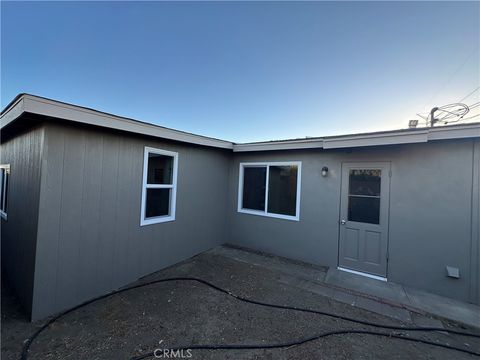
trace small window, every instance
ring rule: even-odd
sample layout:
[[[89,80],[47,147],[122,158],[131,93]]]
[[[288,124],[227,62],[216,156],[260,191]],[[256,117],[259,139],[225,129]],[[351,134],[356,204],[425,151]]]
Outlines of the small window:
[[[8,187],[10,172],[10,165],[0,165],[0,214],[2,218],[7,219],[7,214],[8,194]]]
[[[300,194],[300,184],[301,162],[274,162],[270,163],[240,163],[238,210],[240,212],[286,219],[293,220],[299,220]]]
[[[348,220],[358,222],[376,224],[380,224],[380,205],[381,183],[381,169],[351,169],[349,175],[349,187],[348,210]]]
[[[141,226],[175,220],[176,195],[177,169],[178,153],[147,147],[146,146],[144,154],[144,166],[142,196],[141,213]]]

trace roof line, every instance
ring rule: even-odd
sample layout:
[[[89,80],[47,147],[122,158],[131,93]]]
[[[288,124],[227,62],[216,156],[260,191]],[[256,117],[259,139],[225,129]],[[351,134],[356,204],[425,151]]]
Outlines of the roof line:
[[[223,140],[173,129],[89,108],[30,94],[23,93],[16,96],[0,113],[0,130],[19,118],[24,113],[32,113],[65,120],[151,136],[205,146],[227,149],[239,152],[281,150],[322,148],[327,149],[370,146],[403,144],[425,142],[435,140],[480,137],[480,123],[459,124],[430,128],[405,129],[375,132],[328,136],[245,143],[235,143]]]
[[[187,142],[201,145],[231,149],[233,148],[233,142],[191,133],[162,126],[131,118],[125,117],[83,106],[73,104],[27,93],[21,93],[14,98],[1,112],[0,119],[0,129],[2,129],[21,115],[21,113],[34,113],[74,121],[123,130],[146,135],[151,135],[179,141]],[[61,113],[69,112],[83,112],[88,115],[82,117],[97,117],[96,121],[93,119],[85,119],[82,121],[64,116],[57,116]],[[22,100],[24,103],[23,110],[13,118],[9,119],[8,115]],[[118,122],[123,122],[122,126],[114,126],[119,124]],[[117,124],[113,124],[112,122],[117,122]]]

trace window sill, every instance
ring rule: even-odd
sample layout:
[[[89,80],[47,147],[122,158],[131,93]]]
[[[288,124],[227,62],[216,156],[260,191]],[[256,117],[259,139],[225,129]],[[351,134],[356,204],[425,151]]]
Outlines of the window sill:
[[[146,219],[142,219],[140,225],[141,226],[151,225],[161,223],[173,221],[175,220],[175,216],[165,216],[163,217],[159,217]]]
[[[287,220],[294,221],[299,221],[299,216],[294,216],[278,214],[270,213],[262,211],[251,210],[245,209],[240,209],[236,210],[240,213],[244,213],[247,214],[260,216],[274,218]]]

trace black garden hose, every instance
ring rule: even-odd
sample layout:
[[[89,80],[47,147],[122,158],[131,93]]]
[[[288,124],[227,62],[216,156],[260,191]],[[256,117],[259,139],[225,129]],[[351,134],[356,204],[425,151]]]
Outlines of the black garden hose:
[[[403,327],[376,323],[318,310],[273,304],[253,300],[241,297],[202,279],[191,277],[174,277],[155,280],[123,288],[92,299],[66,310],[56,315],[50,319],[27,339],[22,349],[21,360],[27,360],[31,345],[36,338],[53,323],[68,314],[80,308],[95,302],[123,292],[164,282],[183,281],[191,281],[200,283],[232,297],[240,301],[256,305],[269,307],[279,309],[296,311],[327,316],[368,326],[392,330],[430,332],[436,331],[465,336],[480,338],[480,334],[459,331],[435,327]],[[200,345],[184,347],[177,349],[209,349],[213,350],[220,349],[259,349],[280,348],[298,345],[324,337],[343,334],[362,334],[382,336],[418,342],[441,347],[480,356],[480,353],[444,344],[432,342],[426,340],[411,338],[402,335],[371,331],[352,329],[327,332],[313,337],[290,343],[267,345],[263,344],[259,345]],[[142,359],[154,355],[150,353],[134,359]]]

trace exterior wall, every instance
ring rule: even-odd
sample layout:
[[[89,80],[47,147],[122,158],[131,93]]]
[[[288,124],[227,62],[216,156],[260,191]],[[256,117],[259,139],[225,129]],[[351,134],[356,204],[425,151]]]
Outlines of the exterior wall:
[[[337,150],[309,150],[245,153],[235,153],[231,168],[230,185],[229,242],[312,263],[336,267],[338,263],[339,215],[340,208],[341,162],[364,161],[390,161],[392,171],[390,194],[389,235],[389,258],[387,274],[389,280],[454,298],[479,303],[479,278],[478,184],[479,170],[479,139],[417,144]],[[246,214],[237,212],[238,181],[239,163],[251,161],[302,161],[300,222]],[[459,267],[461,276],[459,280],[446,278],[446,265]],[[321,168],[328,165],[329,171],[328,177],[321,177]]]
[[[33,319],[41,318],[127,284],[141,277],[225,242],[227,232],[226,223],[228,176],[231,154],[227,151],[177,143],[124,133],[108,131],[100,129],[49,123],[45,129],[45,148],[42,172],[33,311]],[[144,146],[179,152],[176,213],[176,221],[140,227],[140,212]]]
[[[39,202],[40,183],[41,161],[44,133],[44,127],[38,126],[32,129],[25,129],[15,137],[1,142],[0,163],[10,165],[11,174],[9,178],[7,213],[7,220],[1,219],[1,253],[2,271],[8,282],[14,289],[28,315],[30,314],[33,292],[33,283],[37,226]]]
[[[470,257],[471,259],[471,270],[472,278],[470,292],[472,295],[470,300],[475,303],[480,304],[480,139],[476,139],[474,143],[473,158],[472,190],[472,240]]]
[[[11,163],[9,191],[8,220],[2,220],[2,270],[14,287],[23,305],[33,320],[41,318],[127,284],[141,277],[225,242],[253,248],[308,262],[335,267],[338,263],[339,216],[342,162],[362,161],[389,161],[392,169],[389,218],[389,260],[387,274],[389,280],[454,298],[480,303],[480,138],[417,144],[334,150],[309,150],[239,153],[181,143],[103,129],[50,121],[20,130],[14,138],[2,139],[0,163]],[[300,222],[246,214],[237,212],[238,178],[239,163],[251,161],[302,161]],[[145,146],[179,152],[176,215],[175,221],[140,227],[143,155]],[[446,265],[459,267],[461,276],[458,280],[446,278]],[[329,177],[321,177],[322,166],[329,166]]]

